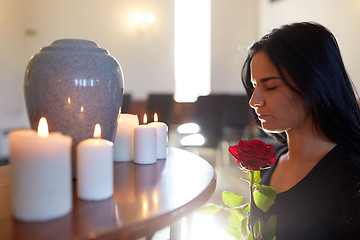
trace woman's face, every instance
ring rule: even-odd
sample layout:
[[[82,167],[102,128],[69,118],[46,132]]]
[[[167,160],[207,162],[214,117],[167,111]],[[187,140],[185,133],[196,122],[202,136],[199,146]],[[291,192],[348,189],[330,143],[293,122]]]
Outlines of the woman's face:
[[[254,91],[250,100],[249,104],[255,111],[259,119],[264,130],[270,132],[279,132],[288,131],[294,129],[301,129],[305,123],[311,122],[311,115],[309,109],[302,98],[292,90],[289,87],[281,78],[280,75],[270,60],[264,52],[261,51],[255,54],[251,62],[251,80],[254,87]],[[287,77],[288,81],[293,84],[292,78]]]

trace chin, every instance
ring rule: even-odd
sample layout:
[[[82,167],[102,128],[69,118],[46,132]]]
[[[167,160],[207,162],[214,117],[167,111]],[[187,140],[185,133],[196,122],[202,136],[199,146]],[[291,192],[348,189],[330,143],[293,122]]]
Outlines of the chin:
[[[261,123],[262,128],[264,132],[269,133],[281,133],[285,131],[284,129],[273,126],[270,125],[265,123],[264,121],[263,123]]]

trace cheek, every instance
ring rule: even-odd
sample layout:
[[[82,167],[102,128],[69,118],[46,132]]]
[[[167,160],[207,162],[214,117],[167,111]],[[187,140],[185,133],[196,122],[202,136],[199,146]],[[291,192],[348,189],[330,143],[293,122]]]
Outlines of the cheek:
[[[295,94],[296,95],[291,96],[289,99],[290,106],[288,107],[289,111],[291,111],[293,116],[297,118],[298,118],[299,121],[303,121],[309,116],[310,112],[308,107],[304,101],[301,97]]]
[[[273,103],[277,103],[271,105],[271,112],[276,114],[274,115],[280,118],[277,120],[287,120],[294,121],[298,120],[302,121],[304,118],[308,116],[309,112],[308,108],[304,101],[303,101],[301,97],[294,93],[290,92],[286,93],[288,94],[280,94],[276,96],[274,96]]]
[[[286,115],[294,110],[294,100],[292,96],[290,96],[282,94],[278,94],[272,97],[272,102],[271,106],[269,103],[268,107],[271,108],[271,112],[274,113],[276,113],[276,115]]]
[[[303,124],[306,120],[309,115],[309,111],[307,106],[300,96],[290,91],[286,91],[280,92],[272,96],[270,101],[266,102],[266,106],[272,116],[269,121],[265,121],[261,123],[263,129],[272,132],[281,132],[287,130],[291,128],[295,128]]]

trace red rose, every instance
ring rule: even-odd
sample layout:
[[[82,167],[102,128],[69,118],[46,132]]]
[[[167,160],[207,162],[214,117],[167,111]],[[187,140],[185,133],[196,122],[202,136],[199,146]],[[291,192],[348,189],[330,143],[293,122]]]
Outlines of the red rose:
[[[260,140],[256,139],[254,140],[240,140],[238,144],[233,146],[229,146],[229,152],[237,159],[237,163],[241,164],[245,168],[249,170],[259,170],[263,168],[271,166],[275,161],[275,155],[276,151],[273,150],[273,146],[265,143]]]

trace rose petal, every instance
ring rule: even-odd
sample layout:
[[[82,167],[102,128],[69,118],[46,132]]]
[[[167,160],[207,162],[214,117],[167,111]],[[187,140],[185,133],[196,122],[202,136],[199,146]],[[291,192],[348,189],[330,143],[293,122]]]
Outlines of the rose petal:
[[[276,153],[273,149],[272,145],[266,144],[260,140],[256,139],[254,140],[240,140],[238,144],[229,147],[229,152],[236,158],[238,163],[247,169],[252,170],[258,170],[262,168],[271,166],[275,161],[275,153]]]
[[[229,151],[238,161],[239,159],[239,155],[236,149],[237,145],[233,145],[235,146],[231,146],[229,147]]]

